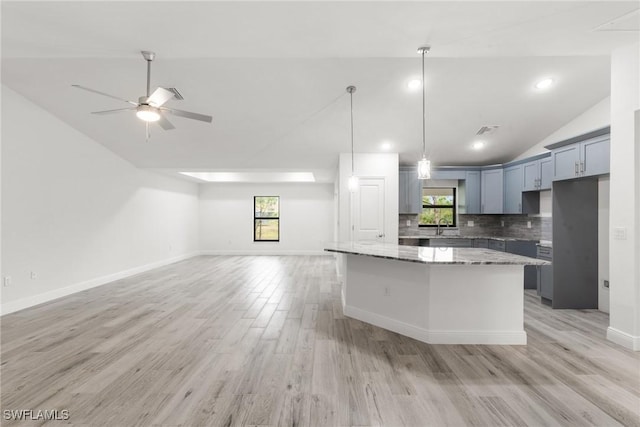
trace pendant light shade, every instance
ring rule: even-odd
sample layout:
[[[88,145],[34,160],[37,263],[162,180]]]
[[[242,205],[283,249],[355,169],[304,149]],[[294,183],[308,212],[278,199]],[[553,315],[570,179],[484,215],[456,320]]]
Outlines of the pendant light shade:
[[[431,162],[425,157],[423,157],[418,163],[418,178],[421,179],[430,179],[431,177]]]
[[[356,90],[356,86],[349,86],[345,89],[350,95],[350,117],[351,139],[351,175],[348,181],[348,188],[350,192],[356,192],[359,187],[359,182],[357,177],[354,172],[354,141],[353,118],[353,94]]]
[[[422,180],[431,178],[431,162],[427,159],[426,148],[426,104],[425,100],[426,98],[425,75],[424,67],[425,61],[424,62],[425,53],[429,52],[430,47],[418,47],[418,51],[422,56],[422,139],[423,143],[422,158],[418,163],[418,178]]]

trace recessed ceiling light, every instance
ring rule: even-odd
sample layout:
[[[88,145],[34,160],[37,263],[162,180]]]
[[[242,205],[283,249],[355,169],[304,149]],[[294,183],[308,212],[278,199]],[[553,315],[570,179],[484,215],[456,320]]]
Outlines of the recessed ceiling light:
[[[387,151],[391,149],[392,145],[390,142],[383,142],[381,145],[381,149],[385,151]]]
[[[410,90],[416,90],[420,89],[422,84],[420,79],[413,79],[408,82],[407,85]]]
[[[472,148],[475,150],[479,150],[483,148],[484,148],[485,144],[483,141],[477,141],[472,144]]]
[[[549,88],[554,82],[554,80],[550,78],[546,78],[542,80],[541,80],[535,84],[535,88],[539,90],[541,90]]]

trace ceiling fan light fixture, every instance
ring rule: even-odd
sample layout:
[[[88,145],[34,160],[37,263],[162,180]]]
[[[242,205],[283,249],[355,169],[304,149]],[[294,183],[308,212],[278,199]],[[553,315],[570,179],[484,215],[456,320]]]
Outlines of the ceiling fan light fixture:
[[[148,105],[140,105],[137,109],[136,114],[138,118],[146,122],[155,122],[160,120],[160,114],[156,108]]]

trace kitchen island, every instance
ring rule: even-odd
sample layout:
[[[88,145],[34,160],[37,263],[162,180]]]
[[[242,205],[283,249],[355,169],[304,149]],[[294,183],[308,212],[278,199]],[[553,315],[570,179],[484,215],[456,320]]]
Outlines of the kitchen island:
[[[523,327],[524,291],[522,285],[525,265],[547,265],[547,261],[481,248],[456,248],[403,246],[390,244],[339,242],[326,245],[325,251],[337,253],[341,258],[343,280],[342,301],[344,315],[432,344],[493,344],[526,345],[526,334]]]

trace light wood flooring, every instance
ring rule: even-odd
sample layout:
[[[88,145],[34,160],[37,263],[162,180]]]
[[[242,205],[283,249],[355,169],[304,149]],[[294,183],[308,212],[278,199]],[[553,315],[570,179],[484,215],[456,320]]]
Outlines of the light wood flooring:
[[[525,301],[528,346],[428,345],[343,316],[333,257],[198,257],[2,317],[1,383],[1,409],[69,409],[69,421],[51,421],[46,425],[183,426],[281,425],[286,426],[465,426],[607,426],[611,425],[640,426],[640,355],[604,340],[608,316],[595,310],[554,310],[540,304],[534,293],[526,292]],[[19,425],[5,420],[2,425]]]

